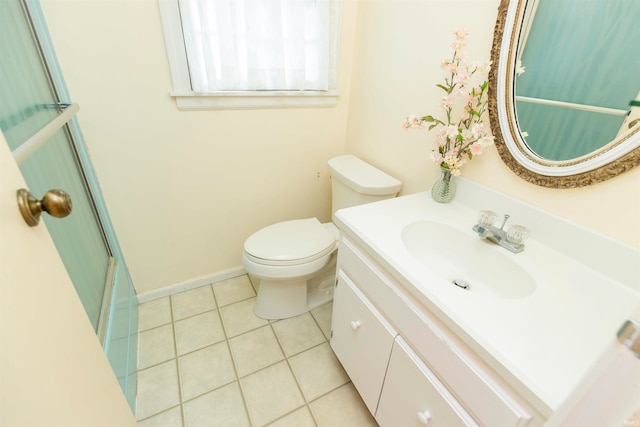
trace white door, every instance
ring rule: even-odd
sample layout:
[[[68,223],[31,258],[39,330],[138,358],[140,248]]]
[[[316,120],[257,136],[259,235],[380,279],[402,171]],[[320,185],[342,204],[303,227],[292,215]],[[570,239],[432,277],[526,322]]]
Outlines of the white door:
[[[576,389],[572,398],[561,407],[549,421],[548,426],[611,427],[640,426],[640,353],[636,354],[616,339],[614,330],[612,333],[611,344]],[[635,352],[639,351],[640,329],[636,328],[627,343],[635,342]],[[630,317],[636,324],[640,326],[640,303]]]
[[[136,426],[135,420],[85,312],[78,296],[44,224],[32,228],[25,223],[17,207],[16,190],[27,187],[1,132],[0,134],[0,408],[0,425],[16,427],[25,426]]]

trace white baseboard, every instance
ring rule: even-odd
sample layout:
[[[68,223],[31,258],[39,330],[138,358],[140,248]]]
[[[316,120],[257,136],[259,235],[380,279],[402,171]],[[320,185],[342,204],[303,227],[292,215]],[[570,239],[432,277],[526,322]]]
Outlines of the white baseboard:
[[[144,303],[182,292],[236,277],[246,274],[246,270],[241,266],[239,266],[234,268],[207,275],[202,276],[171,285],[158,289],[138,294],[137,295],[138,303]]]

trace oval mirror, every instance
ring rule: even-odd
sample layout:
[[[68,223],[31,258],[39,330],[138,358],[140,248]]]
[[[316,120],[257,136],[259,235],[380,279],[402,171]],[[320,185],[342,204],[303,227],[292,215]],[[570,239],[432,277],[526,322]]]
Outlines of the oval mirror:
[[[640,29],[636,17],[640,17],[640,0],[502,0],[498,12],[491,55],[493,64],[489,77],[489,110],[491,126],[501,158],[519,177],[538,185],[556,188],[580,187],[609,179],[640,164]]]

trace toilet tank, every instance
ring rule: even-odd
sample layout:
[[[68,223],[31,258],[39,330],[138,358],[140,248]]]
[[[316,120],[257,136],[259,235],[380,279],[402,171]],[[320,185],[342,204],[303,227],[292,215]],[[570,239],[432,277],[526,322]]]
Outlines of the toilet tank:
[[[352,155],[344,155],[329,160],[328,164],[331,178],[332,190],[332,220],[336,210],[395,197],[401,187],[401,182],[358,158]]]

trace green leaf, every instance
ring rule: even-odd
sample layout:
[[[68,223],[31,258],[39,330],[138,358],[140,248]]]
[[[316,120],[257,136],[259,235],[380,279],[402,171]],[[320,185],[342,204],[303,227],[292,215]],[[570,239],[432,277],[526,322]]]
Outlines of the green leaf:
[[[428,122],[433,122],[437,120],[433,117],[434,116],[429,115],[421,117],[421,120]]]
[[[486,81],[479,87],[483,90],[482,91],[486,90],[489,84],[489,83],[490,82]]]
[[[428,129],[429,131],[438,126],[438,124],[434,124],[430,126],[429,127]]]
[[[436,86],[442,89],[447,93],[450,93],[451,90],[452,89],[441,84],[437,84]]]

